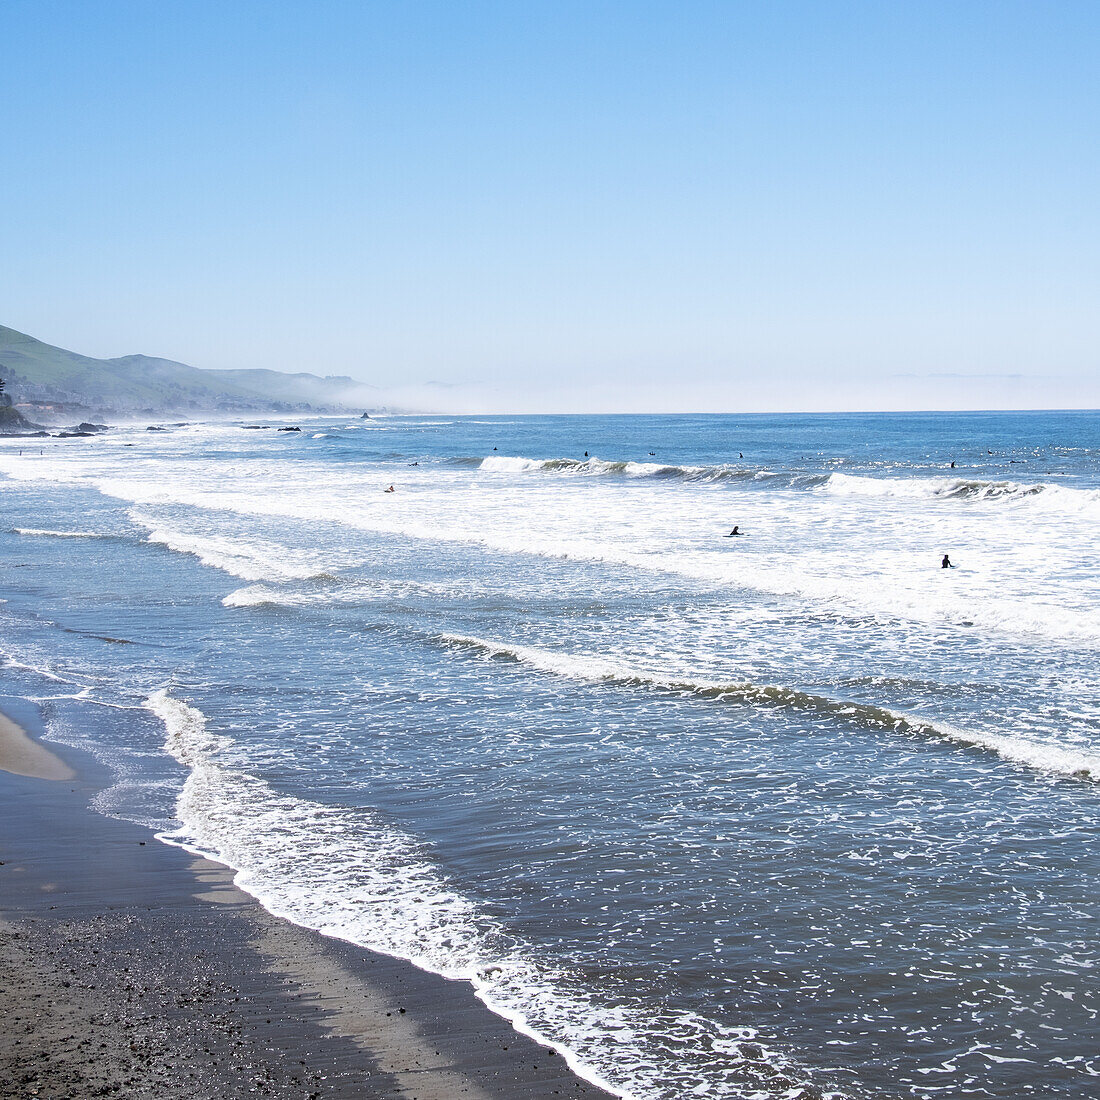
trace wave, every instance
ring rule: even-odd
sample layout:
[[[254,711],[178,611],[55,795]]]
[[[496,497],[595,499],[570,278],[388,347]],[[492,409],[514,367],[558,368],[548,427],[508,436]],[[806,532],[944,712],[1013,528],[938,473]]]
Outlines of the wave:
[[[71,685],[81,686],[83,690],[87,690],[87,685],[79,685],[77,681],[70,676],[57,673],[47,664],[41,665],[31,663],[18,657],[7,651],[0,651],[0,667],[9,667],[24,672],[28,672],[34,675],[53,682]]]
[[[320,587],[312,591],[277,589],[265,584],[253,584],[231,591],[221,601],[223,606],[231,608],[294,608],[317,604],[331,604],[337,602],[353,601],[361,597],[362,586],[342,584],[334,591],[332,587]],[[322,583],[340,580],[329,574],[316,574],[308,579]]]
[[[937,569],[934,589],[909,577],[878,579],[872,574],[853,576],[843,568],[824,575],[807,568],[806,562],[702,551],[676,546],[660,554],[629,540],[597,539],[585,536],[555,537],[553,531],[532,531],[521,526],[500,529],[463,523],[450,524],[415,514],[386,512],[334,517],[351,528],[431,542],[465,543],[507,553],[567,561],[609,563],[660,574],[687,577],[711,585],[729,585],[808,601],[815,608],[861,615],[890,615],[911,621],[956,624],[962,621],[982,629],[1093,645],[1100,637],[1100,620],[1094,607],[1063,606],[1050,597],[1042,601],[984,592],[976,599],[972,590],[958,591],[948,583],[958,575],[940,577]],[[293,554],[287,547],[269,547],[260,562],[236,555],[223,561],[209,539],[192,549],[213,564],[249,581],[320,577],[316,564],[304,561],[290,574],[278,567]],[[306,520],[331,518],[331,512],[310,502],[274,501],[271,497],[205,502],[201,496],[181,496],[182,502],[197,507],[218,507],[241,515],[286,516]],[[184,550],[181,533],[173,544]]]
[[[553,524],[534,530],[522,523],[501,527],[426,512],[421,508],[344,510],[334,507],[329,496],[214,491],[187,485],[175,487],[171,500],[154,482],[97,480],[100,492],[125,499],[138,508],[163,503],[237,515],[340,523],[351,528],[431,542],[467,543],[506,553],[569,561],[600,562],[808,601],[813,608],[861,615],[887,615],[916,622],[966,624],[979,629],[1093,645],[1100,637],[1100,619],[1091,603],[1076,606],[1060,593],[1018,588],[962,587],[958,574],[937,579],[935,590],[909,574],[893,578],[871,572],[854,575],[847,566],[823,574],[815,559],[727,553],[680,545],[659,553],[631,538],[598,538],[590,531],[555,534]],[[249,582],[314,577],[323,572],[300,551],[252,542],[254,553],[186,533],[161,531],[167,546],[197,555],[209,563]],[[1027,498],[1029,509],[1049,509],[1042,517],[1049,522],[1096,506],[1095,492],[1052,486]],[[158,522],[131,511],[131,515],[154,530]],[[885,479],[854,479],[873,489]],[[818,477],[819,487],[835,475]]]
[[[485,1005],[520,1031],[557,1050],[577,1075],[628,1100],[676,1100],[689,1092],[700,1100],[734,1097],[778,1098],[808,1086],[805,1074],[780,1054],[769,1049],[751,1027],[725,1028],[696,1015],[599,1004],[585,977],[529,958],[493,919],[451,885],[420,842],[361,808],[326,805],[280,792],[232,764],[235,746],[229,738],[211,733],[205,714],[162,689],[145,700],[144,706],[164,723],[166,751],[190,770],[177,801],[178,830],[158,834],[159,839],[229,866],[236,872],[234,882],[276,916],[336,938],[410,962],[433,973],[470,982]],[[660,1051],[662,1035],[677,1035],[676,1050]]]
[[[195,556],[204,564],[249,581],[278,580],[327,579],[333,575],[302,554],[282,545],[260,540],[245,540],[183,532],[160,526],[156,520],[136,512],[130,512],[134,522],[149,529],[145,541],[151,544],[164,546],[171,551]]]
[[[609,476],[702,482],[723,481],[749,481],[773,475],[764,469],[725,465],[696,466],[666,465],[628,461],[607,461],[594,457],[581,460],[565,458],[543,459],[503,456],[490,456],[480,459],[456,459],[457,464],[474,465],[485,472],[516,473],[538,471],[584,475]]]
[[[63,531],[47,529],[13,527],[12,530],[14,534],[30,537],[68,538],[115,540],[123,539],[124,536],[104,532],[79,530],[71,531]]]
[[[300,484],[274,495],[250,481],[238,489],[231,478],[175,483],[170,492],[148,476],[143,480],[91,478],[98,491],[138,506],[186,505],[206,512],[338,523],[354,529],[433,542],[467,543],[503,552],[560,560],[605,563],[796,599],[819,611],[892,617],[903,621],[972,626],[977,629],[1093,646],[1100,637],[1100,623],[1094,599],[1079,600],[1067,587],[1035,586],[1017,569],[1003,586],[957,571],[928,583],[911,573],[897,574],[875,568],[853,572],[850,562],[830,570],[818,555],[790,557],[790,546],[767,557],[755,551],[761,542],[746,542],[736,555],[725,552],[731,544],[689,545],[678,528],[670,528],[668,540],[640,541],[621,521],[627,514],[619,500],[606,515],[619,526],[612,531],[562,526],[550,510],[551,521],[537,528],[522,522],[494,523],[495,515],[472,515],[447,507],[431,509],[427,494],[400,498],[401,508],[340,507],[350,499],[331,481],[304,491]],[[183,544],[183,532],[175,532],[170,544],[250,582],[316,575],[316,563],[295,559],[288,548],[269,548],[259,558],[207,543],[203,546]],[[1041,492],[1014,498],[1008,490],[981,508],[1024,507],[1050,524],[1043,539],[1059,538],[1053,524],[1071,513],[1089,521],[1089,510],[1099,511],[1096,491],[1047,486]],[[974,483],[936,479],[890,479],[831,474],[807,476],[801,484],[843,494],[846,488],[867,496],[905,486],[918,493],[987,491]],[[537,460],[491,456],[491,460],[541,464]],[[775,476],[768,484],[782,487],[787,474]],[[821,494],[815,502],[829,508],[832,497]],[[541,507],[554,505],[552,497],[534,503]],[[966,505],[960,502],[948,506],[962,514]],[[1071,532],[1077,540],[1083,523]]]
[[[820,484],[819,489],[837,495],[898,498],[983,500],[1004,498],[1017,499],[1032,497],[1056,487],[1039,483],[1027,484],[1010,481],[995,481],[976,479],[944,478],[931,479],[922,477],[908,478],[868,477],[833,472]]]
[[[520,473],[537,472],[710,483],[747,483],[767,481],[771,487],[820,491],[839,496],[928,500],[995,500],[1018,501],[1042,497],[1042,504],[1073,512],[1100,509],[1100,490],[1083,490],[1055,484],[958,478],[898,477],[874,477],[840,473],[812,473],[727,464],[711,465],[666,465],[629,461],[608,461],[593,457],[585,459],[558,458],[548,459],[494,455],[482,458],[464,457],[453,459],[453,463],[492,473]]]
[[[524,646],[504,644],[471,636],[445,634],[438,636],[443,643],[524,664],[571,679],[645,688],[708,699],[724,700],[833,718],[871,730],[946,741],[991,750],[1006,760],[1040,770],[1085,780],[1100,781],[1100,755],[1094,751],[1066,748],[1011,735],[972,732],[902,714],[875,705],[843,701],[782,686],[761,685],[750,682],[721,682],[664,676],[599,658],[575,656]]]
[[[832,473],[816,489],[838,496],[924,500],[997,501],[1008,503],[1028,503],[1039,511],[1072,514],[1092,513],[1100,517],[1100,489],[1078,489],[1058,484],[950,478],[881,478]]]
[[[221,601],[224,606],[232,608],[249,607],[272,607],[283,606],[288,602],[282,593],[259,584],[237,589],[227,594]]]
[[[379,578],[357,581],[323,572],[308,578],[316,587],[274,587],[269,584],[253,584],[235,589],[222,598],[223,606],[234,608],[254,608],[263,607],[298,608],[313,605],[333,605],[339,603],[359,604],[377,601],[425,598],[467,601],[489,594],[484,585],[469,579],[459,588],[452,584],[422,580]]]

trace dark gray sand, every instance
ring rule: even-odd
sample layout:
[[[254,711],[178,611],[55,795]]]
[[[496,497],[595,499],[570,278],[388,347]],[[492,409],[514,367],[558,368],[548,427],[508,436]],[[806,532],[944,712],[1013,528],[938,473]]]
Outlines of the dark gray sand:
[[[411,965],[337,942],[275,918],[234,887],[227,869],[158,842],[148,831],[95,814],[87,804],[105,778],[96,761],[68,750],[57,751],[77,777],[48,779],[0,773],[0,1097],[80,1099],[103,1096],[199,1100],[246,1097],[397,1098],[424,1100],[610,1096],[571,1075],[561,1056],[518,1034],[477,1001],[468,985],[426,974]]]

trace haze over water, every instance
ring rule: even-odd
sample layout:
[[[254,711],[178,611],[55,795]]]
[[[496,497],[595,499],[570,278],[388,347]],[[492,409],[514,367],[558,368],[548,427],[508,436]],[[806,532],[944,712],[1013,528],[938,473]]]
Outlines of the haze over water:
[[[227,423],[116,429],[97,439],[0,443],[0,546],[8,582],[0,612],[6,688],[41,699],[50,736],[92,749],[117,772],[101,811],[156,825],[169,840],[226,861],[268,908],[293,920],[474,983],[489,1006],[557,1045],[581,1073],[639,1100],[734,1097],[1082,1097],[1096,1087],[1098,1042],[1096,841],[1100,770],[1100,432],[1095,414],[1019,413],[920,416],[438,417],[300,421],[301,434]]]

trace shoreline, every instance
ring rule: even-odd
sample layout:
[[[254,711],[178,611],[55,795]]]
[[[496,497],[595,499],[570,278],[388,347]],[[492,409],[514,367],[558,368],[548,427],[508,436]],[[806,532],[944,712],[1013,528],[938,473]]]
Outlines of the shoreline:
[[[152,830],[99,815],[88,803],[110,778],[95,758],[64,746],[51,753],[5,713],[0,728],[0,828],[0,964],[11,979],[0,985],[0,1010],[9,1023],[0,1042],[1,1097],[39,1095],[76,1100],[109,1095],[187,1100],[246,1097],[388,1100],[500,1100],[557,1096],[612,1100],[612,1095],[574,1075],[560,1054],[518,1032],[476,998],[473,988],[277,918],[233,884],[232,869],[156,839]],[[18,770],[26,765],[48,772],[52,780]],[[17,715],[32,705],[19,700]]]
[[[75,771],[57,755],[29,736],[21,726],[0,709],[0,770],[16,775],[54,781],[75,779]]]

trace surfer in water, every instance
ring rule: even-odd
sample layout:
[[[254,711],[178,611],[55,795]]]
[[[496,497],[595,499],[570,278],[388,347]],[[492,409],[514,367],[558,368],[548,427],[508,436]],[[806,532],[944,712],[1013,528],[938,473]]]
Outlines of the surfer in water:
[[[395,491],[395,487],[391,484],[388,488],[383,491],[386,493],[394,493]]]
[[[941,568],[944,569],[952,568],[954,567],[950,560],[949,555],[945,554],[943,557],[941,564]]]
[[[739,526],[735,526],[728,535],[722,537],[731,537],[740,536]]]

